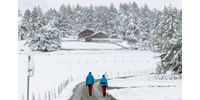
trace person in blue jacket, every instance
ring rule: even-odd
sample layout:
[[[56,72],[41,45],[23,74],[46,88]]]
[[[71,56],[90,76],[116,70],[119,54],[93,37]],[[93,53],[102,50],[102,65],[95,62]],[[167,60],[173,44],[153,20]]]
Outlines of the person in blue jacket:
[[[106,88],[108,88],[108,83],[106,78],[105,75],[102,75],[102,77],[100,81],[100,86],[101,84],[103,96],[107,95],[106,94]]]
[[[86,86],[88,86],[88,91],[90,96],[92,96],[92,86],[94,83],[94,78],[91,72],[90,71],[86,79]]]

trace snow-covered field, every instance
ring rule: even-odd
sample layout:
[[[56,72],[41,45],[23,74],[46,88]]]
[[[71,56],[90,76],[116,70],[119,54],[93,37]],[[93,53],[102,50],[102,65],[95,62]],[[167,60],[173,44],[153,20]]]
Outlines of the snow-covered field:
[[[141,74],[148,74],[154,72],[156,67],[156,63],[159,59],[155,58],[158,54],[148,51],[121,50],[114,50],[122,47],[113,44],[103,43],[101,44],[77,42],[66,42],[62,44],[63,48],[70,49],[74,48],[81,47],[85,49],[102,49],[100,50],[64,50],[46,53],[42,52],[33,52],[33,56],[35,64],[34,76],[30,78],[30,97],[34,93],[37,100],[39,97],[44,98],[44,93],[48,91],[57,90],[59,84],[65,80],[73,81],[68,84],[68,85],[63,92],[68,94],[62,94],[56,98],[60,100],[64,99],[68,99],[72,95],[72,91],[75,86],[80,82],[85,80],[85,78],[89,71],[91,71],[96,79],[101,77],[102,74],[107,74],[107,77],[110,78],[122,76],[136,75]],[[23,47],[23,41],[19,41],[19,94],[19,100],[22,100],[22,94],[26,98],[27,63],[26,59],[27,55],[22,51],[20,51]],[[108,48],[112,50],[104,50]]]
[[[158,80],[155,75],[144,75],[140,76],[137,76],[129,78],[123,79],[114,79],[109,81],[109,86],[117,88],[118,87],[123,87],[119,89],[112,89],[107,92],[112,95],[118,100],[181,100],[182,94],[181,96],[182,87],[181,89],[182,84],[181,80]]]
[[[82,42],[76,41],[78,42],[66,42],[62,43],[62,48],[65,49],[70,49],[68,50],[72,49],[79,50],[77,49],[82,50],[86,50],[91,49],[95,50],[99,49],[104,50],[106,50],[110,49],[108,50],[113,49],[122,49],[122,47],[108,43],[102,43],[88,42]]]

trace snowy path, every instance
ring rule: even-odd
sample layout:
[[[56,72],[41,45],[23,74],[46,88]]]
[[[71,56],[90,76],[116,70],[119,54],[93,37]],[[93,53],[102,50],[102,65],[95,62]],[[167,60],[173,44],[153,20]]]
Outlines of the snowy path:
[[[74,88],[74,93],[70,100],[115,100],[112,96],[107,94],[105,97],[103,97],[101,92],[100,89],[99,80],[96,80],[93,86],[93,95],[91,96],[90,97],[88,93],[87,89],[88,90],[86,86],[85,87],[85,82],[83,82],[77,85],[75,89]]]

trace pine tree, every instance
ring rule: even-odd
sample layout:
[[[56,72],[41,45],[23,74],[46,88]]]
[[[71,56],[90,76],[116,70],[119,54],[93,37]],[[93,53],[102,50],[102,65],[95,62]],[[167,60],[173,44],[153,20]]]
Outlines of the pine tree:
[[[43,26],[45,26],[47,23],[42,12],[41,8],[38,6],[39,7],[34,7],[32,12],[31,13],[30,24],[30,28],[29,33],[27,37],[28,41],[27,42],[32,49],[37,50],[38,50],[38,43],[41,39],[42,34],[42,30]]]
[[[105,34],[109,34],[108,30],[109,24],[108,22],[109,18],[109,11],[108,7],[104,6],[98,6],[100,7],[95,7],[94,20],[95,26],[94,24],[95,31],[103,31],[107,33]]]
[[[129,12],[130,8],[129,5],[125,3],[123,4],[121,3],[119,8],[119,12],[116,18],[117,30],[116,29],[117,33],[119,33],[123,36],[123,40],[125,40],[126,36],[126,33],[125,35],[126,31],[126,28],[130,22],[129,21],[129,17],[127,17],[131,14]]]
[[[160,73],[165,73],[168,71],[172,71],[177,74],[181,74],[182,72],[182,30],[182,17],[181,19],[182,15],[180,10],[179,12],[178,9],[173,8],[170,6],[166,8],[165,8],[163,13],[163,17],[164,21],[162,22],[160,28],[159,26],[158,37],[159,35],[158,39],[160,42],[158,45],[161,49],[162,52],[164,52],[161,56],[161,62],[157,69],[157,72]]]
[[[109,11],[109,15],[108,24],[108,33],[111,34],[118,34],[117,31],[117,24],[116,20],[118,12],[118,11],[115,7],[113,3],[110,5]]]
[[[140,26],[139,30],[140,28],[139,33],[140,31],[139,36],[139,42],[138,40],[139,48],[142,49],[149,49],[150,47],[150,42],[149,42],[151,38],[150,37],[150,33],[152,29],[150,28],[152,28],[151,23],[152,25],[152,13],[148,6],[145,4],[144,7],[141,8],[139,17],[140,19],[138,22],[139,28]]]
[[[130,22],[126,28],[125,36],[129,43],[132,44],[136,45],[137,42],[138,44],[139,38],[138,40],[139,32],[139,26],[134,23],[134,21],[133,17],[130,17]]]
[[[170,42],[168,42],[171,38],[172,40],[173,34],[177,34],[180,29],[179,28],[179,24],[181,24],[177,22],[178,20],[177,16],[178,10],[174,8],[174,10],[171,6],[166,8],[165,6],[163,13],[162,18],[163,19],[160,24],[159,27],[156,32],[157,34],[156,36],[157,40],[157,44],[158,48],[157,49],[158,51],[167,52],[169,49],[170,51],[170,49],[172,45],[171,46]]]
[[[88,8],[84,8],[83,13],[82,19],[83,23],[82,21],[84,27],[86,28],[84,29],[88,29],[93,30],[94,28],[94,10],[93,5],[89,5],[91,6]]]
[[[18,10],[18,17],[22,17],[22,14],[20,10]]]
[[[73,19],[73,13],[72,9],[70,5],[66,6],[64,4],[62,5],[61,6],[58,12],[58,17],[56,21],[56,25],[55,23],[56,26],[62,34],[62,37],[68,37],[70,35],[74,34],[74,31],[71,29],[73,29],[72,24],[74,20]]]
[[[46,52],[48,51],[59,50],[61,46],[61,36],[57,28],[55,28],[52,24],[48,24],[48,25],[42,27],[41,32],[42,32],[40,37],[40,41],[37,42],[36,47],[37,45],[37,50]]]
[[[50,8],[45,14],[45,18],[47,22],[50,22],[55,20],[58,15],[57,11],[54,9]]]
[[[20,40],[23,40],[27,38],[27,35],[31,34],[30,33],[30,25],[31,13],[29,9],[27,9],[24,14],[23,18],[21,20],[21,25],[19,22],[18,29],[18,35]]]
[[[79,33],[85,29],[84,24],[83,26],[84,21],[83,12],[83,7],[81,7],[81,6],[77,4],[77,5],[74,9],[74,23],[73,27],[74,25],[73,29],[75,33],[74,35],[78,35]]]

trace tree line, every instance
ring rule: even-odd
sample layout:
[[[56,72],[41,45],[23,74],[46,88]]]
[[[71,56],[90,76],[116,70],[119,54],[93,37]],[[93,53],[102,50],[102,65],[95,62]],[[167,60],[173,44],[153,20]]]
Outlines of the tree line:
[[[105,6],[95,6],[91,5],[89,6],[82,6],[78,5],[74,6],[68,5],[61,5],[58,11],[56,9],[50,8],[48,11],[44,12],[42,10],[39,6],[34,7],[32,11],[28,9],[24,12],[23,16],[20,11],[18,15],[23,17],[18,27],[19,30],[18,33],[19,40],[27,40],[27,44],[34,50],[44,51],[59,50],[61,47],[61,38],[63,37],[76,36],[82,31],[89,29],[93,31],[102,31],[109,35],[116,34],[121,35],[123,40],[126,40],[131,45],[132,49],[150,50],[162,53],[161,58],[161,63],[159,64],[157,69],[159,73],[166,73],[166,71],[171,70],[177,73],[182,74],[182,10],[175,8],[170,5],[161,10],[154,9],[150,9],[146,4],[140,7],[134,2],[128,3],[121,3],[118,9],[111,3],[109,7]]]

